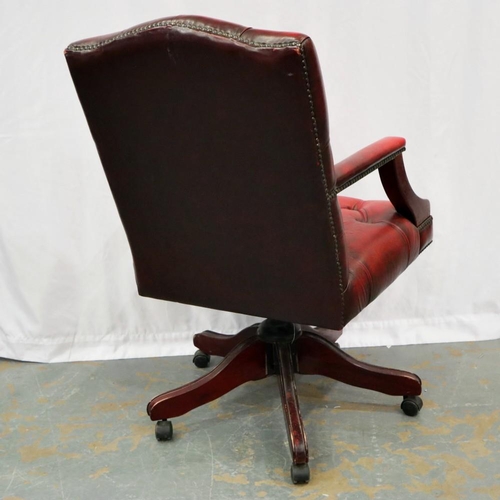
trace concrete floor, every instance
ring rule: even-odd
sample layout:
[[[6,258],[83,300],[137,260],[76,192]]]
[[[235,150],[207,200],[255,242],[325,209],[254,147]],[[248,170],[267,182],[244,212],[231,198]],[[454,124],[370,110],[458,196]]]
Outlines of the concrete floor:
[[[277,385],[275,377],[243,386],[215,402],[174,420],[174,440],[160,443],[154,438],[154,426],[144,412],[150,397],[194,379],[210,369],[198,370],[188,357],[179,357],[44,365],[0,360],[0,384],[3,396],[0,401],[0,496],[3,500],[156,499],[196,500],[275,499],[430,499],[500,499],[500,397],[498,367],[500,360],[500,341],[383,348],[349,349],[348,353],[371,363],[415,371],[424,381],[424,408],[416,418],[406,417],[399,409],[400,399],[354,388],[321,377],[299,376],[297,382],[302,411],[309,440],[311,481],[308,485],[292,486],[289,476],[290,460]]]

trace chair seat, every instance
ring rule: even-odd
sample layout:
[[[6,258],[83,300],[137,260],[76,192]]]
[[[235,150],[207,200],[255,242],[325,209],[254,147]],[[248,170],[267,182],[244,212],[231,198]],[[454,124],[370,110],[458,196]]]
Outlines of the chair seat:
[[[420,252],[421,246],[421,238],[419,229],[408,220],[397,212],[392,204],[387,201],[366,201],[348,197],[338,197],[343,219],[346,250],[348,258],[348,281],[345,296],[345,322],[349,321],[371,302],[401,274],[416,258]]]

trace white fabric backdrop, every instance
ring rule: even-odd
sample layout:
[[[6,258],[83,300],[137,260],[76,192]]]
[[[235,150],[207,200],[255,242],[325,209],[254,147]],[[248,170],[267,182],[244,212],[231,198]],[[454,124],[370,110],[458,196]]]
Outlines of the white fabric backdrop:
[[[500,131],[500,4],[494,0],[451,0],[408,2],[397,0],[351,2],[326,0],[312,2],[255,0],[167,1],[89,0],[85,2],[21,0],[17,2],[0,1],[0,276],[0,356],[35,361],[56,361],[169,355],[193,352],[191,334],[206,328],[231,333],[253,322],[252,318],[138,297],[127,242],[65,64],[63,49],[76,39],[117,31],[159,17],[187,13],[206,15],[256,27],[306,32],[314,39],[322,65],[330,111],[331,133],[335,159],[339,160],[384,135],[406,136],[409,147],[404,157],[411,181],[417,193],[430,199],[435,220],[435,242],[393,286],[347,327],[340,344],[348,346],[479,340],[500,337],[500,235],[498,217],[500,212],[498,150]],[[384,197],[376,173],[349,190],[352,196]]]

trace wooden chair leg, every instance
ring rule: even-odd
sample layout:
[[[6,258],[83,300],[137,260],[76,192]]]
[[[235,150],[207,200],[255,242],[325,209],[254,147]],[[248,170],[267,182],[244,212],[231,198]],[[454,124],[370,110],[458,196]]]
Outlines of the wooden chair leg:
[[[251,337],[256,336],[258,324],[247,327],[235,335],[230,335],[222,334],[211,331],[206,331],[196,334],[193,339],[193,342],[195,346],[206,354],[221,356],[226,356],[235,346]]]
[[[292,462],[291,475],[293,483],[305,483],[309,481],[310,474],[308,464],[308,449],[307,440],[300,411],[296,386],[294,378],[294,369],[292,355],[291,344],[275,344],[274,349],[278,379],[290,450],[292,457]]]
[[[355,359],[344,352],[337,346],[319,333],[314,333],[307,331],[296,341],[297,361],[297,372],[303,374],[319,374],[350,385],[368,389],[395,396],[417,396],[421,394],[421,380],[417,375],[404,371],[375,366]]]
[[[164,420],[182,415],[194,409],[218,398],[246,382],[265,378],[268,374],[267,347],[255,337],[239,343],[225,358],[220,364],[209,373],[192,382],[173,390],[164,393],[152,399],[147,408],[148,414],[152,420]]]

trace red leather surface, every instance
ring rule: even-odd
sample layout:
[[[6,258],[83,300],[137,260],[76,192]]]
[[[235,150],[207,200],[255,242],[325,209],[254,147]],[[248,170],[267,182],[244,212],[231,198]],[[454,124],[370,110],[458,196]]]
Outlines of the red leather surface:
[[[151,297],[339,330],[396,278],[417,255],[423,244],[417,227],[396,212],[390,202],[362,202],[343,198],[341,211],[335,193],[335,170],[330,149],[327,112],[321,74],[313,43],[306,35],[258,30],[211,19],[189,16],[154,20],[116,34],[84,40],[69,46],[65,55],[131,247],[139,293]],[[370,168],[369,162],[405,142],[394,137],[340,165],[338,174],[342,180]],[[394,199],[403,199],[408,189],[394,188]],[[426,245],[432,236],[430,223],[424,229]]]
[[[360,178],[379,166],[384,160],[393,154],[404,149],[406,142],[405,138],[395,137],[386,137],[362,149],[340,162],[336,163],[334,168],[336,177],[336,182],[337,192],[342,190],[355,180]]]
[[[398,213],[389,201],[366,201],[340,196],[338,198],[343,217],[345,242],[348,257],[349,277],[345,297],[346,310],[345,317],[348,322],[371,302],[386,288],[416,259],[420,251],[420,234],[418,228]]]
[[[156,21],[116,34],[73,44],[66,51],[66,59],[131,246],[139,293],[145,296],[302,323],[341,327],[342,307],[332,308],[332,304],[341,303],[346,274],[339,208],[328,198],[333,179],[323,87],[313,43],[304,35],[248,29],[210,19],[187,17]]]

